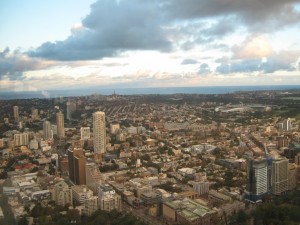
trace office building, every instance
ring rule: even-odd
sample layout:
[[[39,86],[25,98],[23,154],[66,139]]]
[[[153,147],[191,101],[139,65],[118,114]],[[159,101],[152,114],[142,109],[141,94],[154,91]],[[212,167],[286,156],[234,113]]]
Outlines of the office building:
[[[288,189],[288,159],[284,158],[273,158],[272,163],[272,193],[276,195],[280,195],[282,193],[286,192]]]
[[[45,140],[52,139],[53,137],[53,132],[51,130],[51,123],[48,121],[44,121],[43,124],[43,132],[44,138]]]
[[[98,194],[98,188],[101,183],[102,177],[100,171],[98,167],[95,163],[87,163],[86,166],[85,170],[86,174],[86,185],[92,190],[94,194]]]
[[[245,199],[252,202],[256,202],[260,201],[262,197],[266,194],[271,192],[271,179],[272,163],[272,159],[270,158],[259,158],[257,159],[248,159],[247,164],[247,183]]]
[[[14,119],[15,121],[19,121],[19,107],[17,106],[13,106],[13,113]]]
[[[99,186],[98,195],[99,207],[101,210],[110,211],[114,209],[120,211],[121,209],[121,198],[110,185],[106,184]]]
[[[72,191],[71,189],[65,181],[60,181],[54,185],[54,201],[55,201],[57,205],[65,206],[67,204],[72,205]]]
[[[64,122],[64,114],[62,112],[58,112],[56,115],[57,130],[57,134],[58,138],[63,138],[65,137]]]
[[[81,155],[77,156],[74,156],[74,180],[75,184],[80,185],[86,184],[86,177],[85,168],[86,160],[85,156]]]
[[[297,175],[298,175],[297,172],[297,165],[294,163],[289,163],[288,166],[288,190],[292,190],[296,188],[297,186],[297,180],[298,182]]]
[[[81,133],[81,140],[86,140],[90,139],[90,127],[81,127],[80,131]]]
[[[21,133],[17,134],[14,134],[14,142],[15,146],[28,146],[29,144],[29,138],[28,133]]]
[[[76,103],[74,102],[67,101],[69,102],[66,103],[67,107],[67,119],[70,120],[72,119],[72,115],[76,110]]]
[[[93,129],[94,147],[94,152],[98,154],[102,154],[106,152],[106,130],[105,113],[103,112],[98,111],[93,114]]]
[[[194,192],[195,190],[198,194],[199,195],[207,194],[209,191],[209,185],[210,185],[209,181],[205,180],[201,181],[195,181],[193,182],[193,186]]]
[[[86,184],[85,172],[85,168],[86,160],[82,148],[76,148],[72,149],[69,149],[68,151],[69,171],[69,176],[70,180],[74,182],[76,184],[81,185]]]

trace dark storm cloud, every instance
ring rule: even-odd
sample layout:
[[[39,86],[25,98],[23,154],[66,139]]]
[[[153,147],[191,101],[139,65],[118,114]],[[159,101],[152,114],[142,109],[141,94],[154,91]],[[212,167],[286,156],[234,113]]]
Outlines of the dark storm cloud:
[[[47,58],[61,60],[84,60],[101,58],[105,56],[113,56],[124,50],[152,50],[169,51],[171,48],[171,44],[167,39],[163,29],[160,26],[164,18],[159,12],[159,6],[151,1],[140,1],[136,0],[128,1],[122,1],[118,4],[112,0],[104,0],[94,3],[91,7],[91,12],[82,22],[84,28],[82,30],[72,34],[69,38],[64,41],[53,43],[45,43],[35,50],[29,53],[30,56]]]
[[[181,64],[183,65],[196,64],[198,63],[198,61],[193,59],[184,59]]]

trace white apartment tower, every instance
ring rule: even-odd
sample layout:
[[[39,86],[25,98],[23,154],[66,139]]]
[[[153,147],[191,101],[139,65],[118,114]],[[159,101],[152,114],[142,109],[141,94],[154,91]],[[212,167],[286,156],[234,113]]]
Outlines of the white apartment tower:
[[[58,138],[63,138],[65,137],[64,122],[64,114],[62,112],[58,112],[56,115],[57,131]]]
[[[43,124],[43,131],[44,139],[47,140],[53,138],[52,135],[51,127],[51,123],[48,121],[44,121]]]
[[[102,154],[106,152],[106,131],[105,114],[104,112],[98,111],[93,114],[93,128],[94,146],[94,152],[98,154]]]

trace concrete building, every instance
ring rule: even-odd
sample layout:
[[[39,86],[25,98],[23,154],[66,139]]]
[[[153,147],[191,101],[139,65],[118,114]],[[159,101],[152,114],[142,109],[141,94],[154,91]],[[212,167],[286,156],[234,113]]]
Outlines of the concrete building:
[[[118,129],[120,129],[120,124],[118,123],[113,123],[111,124],[110,125],[110,132],[111,134],[115,134]]]
[[[271,181],[272,159],[262,158],[259,158],[255,159],[248,159],[247,164],[247,183],[245,199],[252,202],[257,202],[261,200],[262,196],[266,194],[271,192]]]
[[[72,205],[72,191],[71,189],[65,181],[60,181],[54,185],[54,201],[55,201],[57,205],[61,205],[64,206],[67,204]]]
[[[81,135],[81,140],[86,140],[90,139],[90,127],[81,127],[80,131]]]
[[[120,211],[122,206],[121,201],[121,196],[116,193],[114,189],[110,185],[106,184],[99,186],[98,196],[99,204],[101,210],[110,211],[114,209]]]
[[[81,185],[86,184],[86,177],[85,168],[86,160],[85,156],[81,155],[74,157],[74,175],[75,181],[74,179],[75,184]]]
[[[288,159],[284,158],[273,158],[272,165],[272,193],[276,195],[280,195],[282,193],[286,192],[288,189]]]
[[[32,111],[31,117],[33,121],[41,119],[39,117],[39,114],[38,109],[33,108]]]
[[[18,122],[19,120],[19,107],[17,106],[13,106],[13,116],[15,121]]]
[[[90,216],[99,209],[98,201],[98,197],[97,196],[93,196],[91,197],[90,197],[84,200],[84,211],[83,211],[86,215]]]
[[[75,185],[71,187],[72,191],[73,202],[74,201],[82,204],[84,203],[86,199],[88,199],[93,196],[93,192],[85,185]]]
[[[193,200],[185,198],[186,199],[181,200],[177,200],[169,201],[163,203],[163,217],[168,221],[171,223],[185,224],[200,225],[209,225],[211,224],[211,220],[216,213],[217,212],[213,210],[208,208]]]
[[[70,120],[72,119],[72,116],[73,112],[77,111],[76,110],[76,103],[74,102],[69,101],[66,103],[67,107],[67,119]]]
[[[98,194],[98,187],[101,183],[101,178],[102,180],[101,174],[98,167],[95,163],[87,163],[86,166],[85,170],[86,174],[86,185],[92,190],[94,194]]]
[[[292,190],[296,188],[297,186],[297,176],[298,178],[297,169],[297,165],[294,163],[289,163],[288,166],[288,190]]]
[[[81,185],[86,184],[85,172],[85,168],[86,160],[82,148],[76,148],[72,149],[69,149],[68,151],[69,171],[69,178],[76,184]]]
[[[98,154],[102,154],[106,152],[106,130],[105,113],[103,112],[98,111],[93,114],[93,128],[94,146],[94,152]]]
[[[21,133],[17,134],[14,134],[14,142],[15,146],[28,146],[29,144],[29,138],[28,133]]]
[[[204,181],[195,181],[193,182],[193,186],[194,192],[195,190],[198,194],[199,195],[207,194],[209,191],[209,185],[210,185],[209,181],[208,181],[202,180]]]
[[[52,139],[53,137],[53,132],[51,130],[51,123],[48,121],[44,121],[43,124],[43,132],[44,138],[45,140]]]
[[[59,138],[64,138],[65,136],[64,121],[64,114],[62,112],[58,112],[56,115],[57,132],[58,139]]]

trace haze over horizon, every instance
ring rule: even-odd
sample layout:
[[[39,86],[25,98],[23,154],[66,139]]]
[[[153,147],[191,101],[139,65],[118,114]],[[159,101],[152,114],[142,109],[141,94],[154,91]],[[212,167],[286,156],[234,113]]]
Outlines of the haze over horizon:
[[[139,0],[90,0],[86,1],[74,0],[57,0],[47,1],[29,0],[25,1],[15,0],[5,0],[0,2],[0,91],[26,91],[64,89],[77,89],[94,86],[111,88],[120,87],[125,88],[210,86],[269,85],[300,85],[300,1],[292,0],[212,0],[208,1],[200,0],[155,0],[151,1]]]

